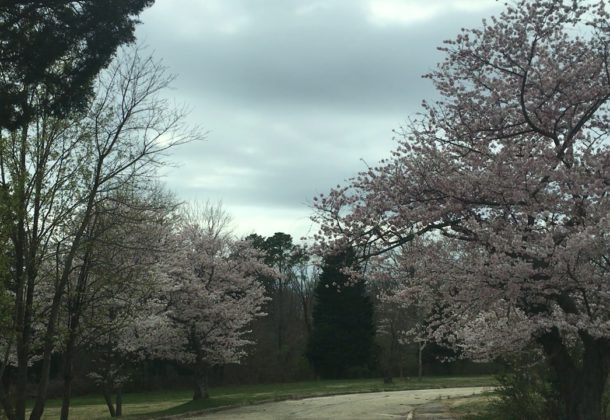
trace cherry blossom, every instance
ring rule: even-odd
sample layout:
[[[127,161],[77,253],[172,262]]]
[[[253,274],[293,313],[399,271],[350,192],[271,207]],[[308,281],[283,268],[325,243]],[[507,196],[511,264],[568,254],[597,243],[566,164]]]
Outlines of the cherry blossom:
[[[610,367],[610,261],[608,254],[610,199],[610,150],[608,145],[610,82],[610,20],[605,2],[541,0],[522,0],[507,4],[506,10],[476,29],[464,30],[441,48],[446,58],[426,77],[433,82],[442,98],[436,103],[423,102],[423,113],[398,132],[397,146],[391,157],[317,199],[315,220],[322,226],[316,240],[321,250],[349,245],[361,247],[363,258],[383,254],[411,243],[419,268],[404,281],[395,295],[406,302],[423,301],[442,303],[442,316],[432,320],[431,338],[452,342],[471,357],[488,358],[538,345],[559,378],[558,390],[571,419],[592,419],[601,417],[601,399]],[[582,350],[581,355],[571,351],[577,344]]]
[[[238,362],[246,353],[246,346],[254,344],[248,337],[250,323],[257,317],[264,315],[262,308],[266,300],[263,284],[257,280],[260,275],[274,277],[278,274],[262,262],[262,256],[249,241],[237,240],[217,229],[209,229],[210,224],[204,225],[187,221],[177,233],[175,239],[179,250],[166,265],[166,280],[164,301],[167,309],[147,325],[151,332],[148,339],[155,341],[148,346],[153,356],[175,360],[192,368],[195,376],[195,399],[208,398],[207,371],[212,366]]]

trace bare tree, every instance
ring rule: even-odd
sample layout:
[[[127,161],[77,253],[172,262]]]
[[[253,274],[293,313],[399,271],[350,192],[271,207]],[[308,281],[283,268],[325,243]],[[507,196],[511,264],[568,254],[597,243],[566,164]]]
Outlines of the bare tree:
[[[172,106],[160,93],[172,82],[163,65],[134,51],[126,51],[98,78],[96,94],[87,111],[65,120],[58,120],[41,111],[36,120],[19,131],[1,132],[3,146],[0,152],[0,187],[11,192],[10,216],[13,221],[10,246],[7,250],[12,266],[9,289],[14,295],[14,346],[16,370],[16,402],[13,407],[4,396],[6,392],[0,388],[0,396],[9,419],[24,419],[28,365],[33,357],[33,342],[40,339],[42,367],[36,400],[30,419],[40,419],[44,408],[51,360],[57,334],[57,324],[67,287],[74,274],[76,260],[82,251],[91,246],[97,211],[123,188],[137,188],[147,184],[155,177],[156,169],[164,163],[165,150],[200,137],[196,131],[187,131],[182,123],[185,112]],[[33,326],[38,321],[44,325],[42,333],[35,332]],[[39,276],[42,267],[50,267],[43,277]],[[38,295],[44,300],[34,303]]]

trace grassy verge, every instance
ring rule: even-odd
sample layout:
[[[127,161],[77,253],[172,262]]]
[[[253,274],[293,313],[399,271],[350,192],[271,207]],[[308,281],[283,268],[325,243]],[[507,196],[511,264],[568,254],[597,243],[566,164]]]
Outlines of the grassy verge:
[[[191,390],[124,394],[123,412],[126,419],[147,419],[181,414],[219,407],[253,404],[261,402],[339,394],[433,388],[443,388],[467,386],[491,386],[497,384],[492,376],[474,376],[454,377],[427,377],[419,381],[415,379],[397,380],[392,384],[384,384],[381,379],[343,380],[326,380],[290,383],[251,385],[211,388],[210,399],[203,401],[191,401]],[[102,397],[94,396],[73,398],[71,406],[71,419],[96,420],[110,418]],[[55,419],[59,417],[61,400],[49,400],[43,419]]]
[[[469,397],[448,400],[447,404],[455,418],[462,420],[493,420],[497,417],[490,411],[490,406],[494,399],[498,398],[491,392]]]
[[[446,404],[456,419],[465,420],[497,420],[500,418],[538,418],[541,416],[524,415],[523,412],[519,413],[514,413],[507,410],[506,406],[500,405],[500,396],[494,392],[490,392],[470,397],[447,400]],[[610,403],[606,399],[607,403],[606,413],[610,413]],[[519,403],[513,403],[513,406],[517,406]],[[544,418],[554,416],[549,414]]]

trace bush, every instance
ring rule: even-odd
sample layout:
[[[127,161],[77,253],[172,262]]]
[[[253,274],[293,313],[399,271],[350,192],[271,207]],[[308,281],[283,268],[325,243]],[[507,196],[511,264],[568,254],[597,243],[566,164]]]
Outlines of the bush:
[[[504,363],[505,370],[496,376],[499,385],[494,393],[494,397],[489,401],[476,401],[464,405],[464,415],[460,418],[467,420],[568,420],[561,400],[556,390],[556,386],[552,371],[533,354],[529,354]],[[604,391],[602,419],[610,420],[610,380]]]
[[[534,353],[509,362],[506,370],[498,375],[497,379],[500,385],[497,389],[498,399],[493,402],[490,409],[498,420],[554,420],[565,418],[565,414],[555,387],[552,373],[545,364],[541,363]]]

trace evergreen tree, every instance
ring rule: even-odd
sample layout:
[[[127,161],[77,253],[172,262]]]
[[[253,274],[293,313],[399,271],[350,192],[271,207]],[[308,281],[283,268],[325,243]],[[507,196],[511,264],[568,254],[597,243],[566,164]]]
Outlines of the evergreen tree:
[[[0,43],[2,50],[0,63],[0,128],[17,129],[29,123],[37,112],[44,111],[56,117],[65,117],[70,111],[83,108],[93,93],[93,81],[102,68],[106,67],[114,56],[118,46],[134,41],[135,26],[138,22],[137,16],[147,7],[153,4],[154,0],[48,0],[44,1],[18,0],[0,0]]]
[[[320,278],[315,290],[315,305],[313,311],[313,330],[308,345],[307,357],[315,371],[323,378],[338,378],[346,376],[350,368],[369,367],[373,364],[374,337],[375,333],[372,302],[366,291],[364,280],[355,281],[343,272],[343,268],[355,268],[355,257],[352,249],[333,255],[329,255],[325,257]]]

